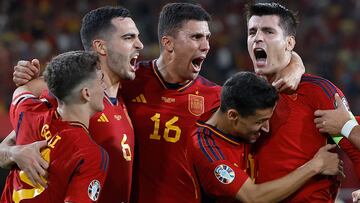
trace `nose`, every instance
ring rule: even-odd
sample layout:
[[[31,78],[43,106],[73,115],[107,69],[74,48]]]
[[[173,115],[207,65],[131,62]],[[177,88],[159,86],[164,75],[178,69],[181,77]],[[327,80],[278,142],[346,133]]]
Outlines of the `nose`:
[[[206,38],[204,38],[201,43],[200,46],[200,50],[205,52],[206,50],[206,52],[209,51],[210,47],[209,40]]]
[[[262,32],[258,31],[257,30],[255,37],[254,38],[255,42],[263,41],[263,36]]]
[[[135,45],[136,49],[141,50],[142,50],[144,46],[143,45],[143,44],[140,39],[141,38],[137,38],[134,45]]]
[[[270,129],[269,125],[269,121],[268,121],[264,122],[265,123],[261,126],[261,130],[265,132],[269,132],[269,127]]]

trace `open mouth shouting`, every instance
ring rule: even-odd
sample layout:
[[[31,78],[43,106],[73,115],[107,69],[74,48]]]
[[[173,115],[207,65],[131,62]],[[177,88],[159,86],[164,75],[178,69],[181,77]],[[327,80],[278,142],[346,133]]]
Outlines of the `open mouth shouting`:
[[[255,48],[254,50],[254,54],[256,61],[256,66],[259,67],[264,67],[266,64],[267,54],[264,49],[260,48]]]
[[[138,55],[133,56],[130,60],[130,65],[133,71],[135,72],[137,69],[136,63],[138,58]]]
[[[193,59],[191,63],[192,63],[193,67],[195,72],[199,72],[201,69],[202,64],[205,59],[205,57],[196,57],[198,58]]]

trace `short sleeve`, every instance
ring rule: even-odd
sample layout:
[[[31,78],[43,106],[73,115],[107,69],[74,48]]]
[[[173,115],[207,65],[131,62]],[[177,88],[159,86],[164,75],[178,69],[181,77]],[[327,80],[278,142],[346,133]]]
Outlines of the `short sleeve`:
[[[190,148],[190,152],[192,157],[192,162],[194,166],[200,184],[204,191],[207,195],[217,197],[234,198],[242,186],[249,177],[239,166],[229,160],[226,159],[226,155],[219,156],[215,159],[213,155],[209,154],[218,150],[218,147],[213,145],[201,146],[193,139],[193,144]]]
[[[71,179],[67,192],[66,196],[64,201],[73,202],[79,202],[83,203],[90,202],[97,202],[101,193],[102,188],[104,185],[105,179],[107,174],[107,170],[109,158],[107,152],[101,147],[97,146],[95,151],[94,148],[89,149],[85,149],[80,155],[81,159],[80,159]]]

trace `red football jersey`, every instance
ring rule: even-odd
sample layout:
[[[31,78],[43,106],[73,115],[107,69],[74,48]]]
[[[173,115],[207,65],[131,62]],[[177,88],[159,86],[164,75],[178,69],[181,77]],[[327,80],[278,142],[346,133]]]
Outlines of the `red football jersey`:
[[[108,163],[108,157],[107,152],[93,141],[90,136],[86,127],[82,124],[78,122],[63,122],[60,116],[56,111],[47,101],[40,101],[29,93],[25,93],[14,99],[13,103],[10,109],[10,117],[16,131],[16,144],[20,145],[27,144],[37,141],[44,140],[48,140],[48,146],[44,149],[41,152],[45,160],[49,162],[48,175],[46,179],[48,186],[46,189],[42,187],[37,187],[33,185],[23,171],[16,167],[11,170],[6,182],[2,197],[1,202],[62,202],[66,201],[73,202],[96,202],[104,185]]]
[[[270,122],[270,134],[261,136],[256,143],[257,175],[256,183],[262,183],[279,178],[288,174],[308,161],[313,158],[318,149],[326,144],[329,135],[319,133],[314,123],[314,111],[318,109],[334,109],[334,95],[337,91],[341,97],[343,96],[342,92],[328,80],[313,75],[305,74],[302,79],[297,91],[292,95],[280,94],[280,98]],[[331,202],[335,200],[338,187],[336,177],[317,175],[311,179],[300,189],[294,194],[284,201],[287,202]]]
[[[116,104],[112,103],[107,95],[105,95],[104,102],[104,110],[95,114],[90,120],[89,131],[95,142],[104,148],[108,152],[110,159],[108,173],[109,178],[106,179],[103,191],[99,201],[100,203],[117,202],[123,202],[125,203],[130,201],[130,197],[132,178],[132,171],[134,156],[134,133],[132,125],[125,106],[121,96],[118,96]],[[42,96],[48,100],[54,105],[57,105],[56,100],[53,96],[46,91]]]
[[[192,158],[192,165],[194,166],[198,181],[205,194],[201,200],[207,199],[204,196],[210,196],[210,198],[216,199],[216,202],[235,202],[235,197],[237,193],[248,178],[247,172],[250,167],[251,162],[251,158],[248,153],[248,145],[240,141],[241,140],[222,132],[215,127],[199,121],[196,123],[198,127],[192,135],[192,142],[189,142],[189,153]]]
[[[133,123],[135,131],[136,147],[136,158],[134,166],[134,175],[132,201],[137,202],[189,202],[198,201],[198,195],[194,183],[194,179],[191,174],[191,169],[188,165],[186,146],[189,139],[191,131],[195,128],[195,123],[201,114],[219,105],[220,91],[221,87],[200,76],[184,85],[180,87],[171,88],[161,77],[155,66],[154,60],[147,62],[141,62],[137,71],[135,80],[123,82],[122,93],[124,99],[129,110],[129,114]]]

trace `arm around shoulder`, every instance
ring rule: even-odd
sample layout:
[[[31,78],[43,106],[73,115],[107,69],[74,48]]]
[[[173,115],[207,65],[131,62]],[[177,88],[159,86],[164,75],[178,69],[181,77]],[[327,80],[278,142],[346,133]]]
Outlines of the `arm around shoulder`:
[[[320,149],[313,159],[312,159],[302,166],[298,168],[289,174],[285,176],[275,180],[260,184],[255,184],[249,179],[245,182],[236,195],[236,199],[245,202],[275,202],[280,201],[284,199],[293,193],[303,185],[309,179],[315,175],[320,173],[326,175],[333,175],[338,174],[342,167],[339,167],[340,161],[337,154],[329,152],[327,151],[335,147],[335,145],[326,145]]]

